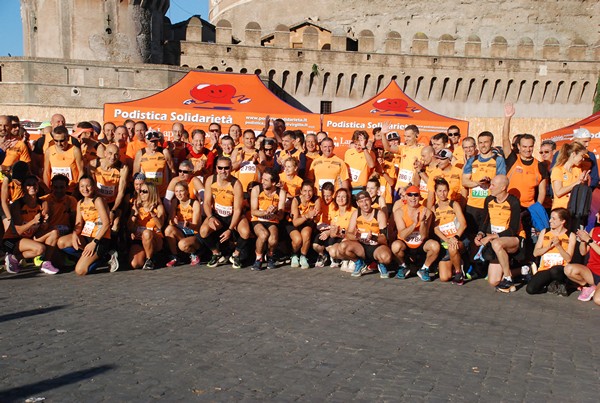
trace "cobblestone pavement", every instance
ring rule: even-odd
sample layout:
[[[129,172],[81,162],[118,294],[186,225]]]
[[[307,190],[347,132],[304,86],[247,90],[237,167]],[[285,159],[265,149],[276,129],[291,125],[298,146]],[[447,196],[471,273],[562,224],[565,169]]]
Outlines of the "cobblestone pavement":
[[[245,400],[310,401],[435,401],[444,400],[489,401],[598,401],[600,372],[600,309],[592,304],[553,295],[528,296],[523,289],[509,295],[494,292],[483,280],[460,286],[436,282],[424,284],[418,278],[381,280],[377,274],[355,279],[333,268],[302,270],[285,267],[270,271],[233,270],[229,265],[214,269],[187,266],[153,271],[102,272],[78,279],[72,272],[49,277],[29,271],[18,275],[0,274],[0,337],[0,402],[22,401],[34,397],[45,397],[47,402]]]

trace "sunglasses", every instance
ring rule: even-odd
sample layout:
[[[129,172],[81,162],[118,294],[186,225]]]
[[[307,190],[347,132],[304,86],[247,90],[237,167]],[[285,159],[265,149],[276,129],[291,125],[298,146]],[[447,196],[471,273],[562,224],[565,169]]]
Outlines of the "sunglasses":
[[[275,150],[272,148],[265,148],[264,151],[266,152],[270,152]]]
[[[67,139],[59,140],[54,139],[54,142],[59,144],[66,143],[68,140]]]
[[[189,170],[185,170],[179,169],[179,173],[188,174],[190,174],[194,171]]]
[[[540,154],[549,154],[552,152],[550,151],[540,151]]]
[[[145,189],[140,189],[139,192],[141,194],[148,194],[149,192],[149,190]]]
[[[146,138],[147,140],[158,139],[160,138],[160,134],[157,132],[149,132],[146,134]]]
[[[217,166],[217,170],[230,170],[231,168],[231,166]]]
[[[418,193],[406,193],[406,196],[411,197],[418,197],[421,195]]]
[[[448,133],[448,136],[453,137],[460,137],[460,133]]]

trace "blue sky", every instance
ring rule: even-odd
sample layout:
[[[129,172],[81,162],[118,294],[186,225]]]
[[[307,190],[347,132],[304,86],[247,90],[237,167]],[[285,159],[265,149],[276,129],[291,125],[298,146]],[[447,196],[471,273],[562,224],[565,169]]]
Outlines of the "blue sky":
[[[20,0],[0,0],[0,13],[3,17],[3,33],[0,37],[0,56],[23,56],[23,44],[22,29],[20,13]],[[173,23],[184,20],[195,14],[200,14],[203,18],[208,19],[208,4],[209,0],[170,0],[170,8],[167,13],[167,15]]]

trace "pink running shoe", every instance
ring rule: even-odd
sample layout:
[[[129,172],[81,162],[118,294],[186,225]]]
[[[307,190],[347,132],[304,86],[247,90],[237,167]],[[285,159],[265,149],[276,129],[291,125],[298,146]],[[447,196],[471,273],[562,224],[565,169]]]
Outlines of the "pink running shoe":
[[[17,259],[13,254],[6,254],[5,259],[5,267],[7,272],[15,274],[19,272],[21,268]]]
[[[40,268],[43,273],[51,275],[57,274],[59,271],[58,269],[54,267],[50,261],[44,261],[41,266]]]
[[[198,255],[194,254],[190,254],[190,265],[198,265],[200,262],[200,257]]]
[[[591,286],[587,287],[583,287],[580,294],[578,298],[579,301],[587,302],[591,300],[595,294],[596,288],[595,286]]]

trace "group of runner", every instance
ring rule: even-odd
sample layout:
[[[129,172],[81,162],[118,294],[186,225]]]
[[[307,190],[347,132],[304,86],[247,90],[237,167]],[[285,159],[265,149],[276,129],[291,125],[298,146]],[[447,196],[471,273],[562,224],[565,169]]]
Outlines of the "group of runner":
[[[248,260],[252,270],[272,269],[288,257],[292,267],[338,267],[356,277],[375,271],[382,278],[405,279],[414,275],[426,282],[437,276],[440,281],[461,284],[479,274],[499,291],[508,293],[516,290],[514,277],[521,277],[528,293],[554,292],[565,296],[571,287],[580,287],[580,300],[600,302],[594,288],[600,281],[600,233],[590,225],[574,226],[569,207],[571,195],[598,186],[598,168],[594,154],[586,150],[592,135],[585,129],[574,130],[573,141],[557,150],[555,142],[543,141],[539,149],[540,159],[534,157],[535,137],[529,134],[509,135],[514,106],[507,104],[500,147],[494,147],[494,135],[486,130],[475,137],[464,137],[454,125],[422,144],[418,127],[409,124],[400,134],[385,124],[369,133],[357,129],[343,158],[335,154],[335,142],[323,132],[308,134],[286,128],[284,120],[268,118],[260,135],[232,124],[225,135],[217,122],[188,134],[182,123],[174,123],[168,142],[159,131],[149,130],[145,122],[126,121],[123,125],[80,121],[69,134],[63,115],[57,114],[41,126],[42,136],[32,143],[16,116],[0,116],[0,142],[3,248],[6,271],[16,274],[28,258],[45,273],[52,274],[71,264],[81,276],[102,265],[115,272],[125,262],[133,269],[186,264],[214,267],[227,262],[239,270]]]

